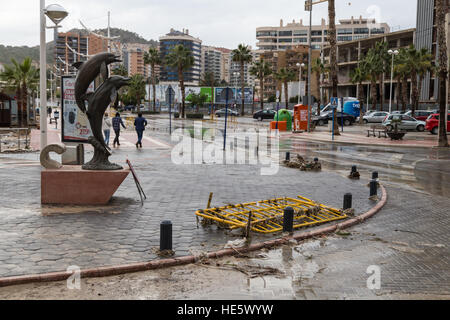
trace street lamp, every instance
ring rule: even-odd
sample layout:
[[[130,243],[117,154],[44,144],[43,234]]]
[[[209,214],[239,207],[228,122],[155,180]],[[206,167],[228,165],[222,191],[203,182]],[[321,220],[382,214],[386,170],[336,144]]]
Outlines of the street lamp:
[[[301,90],[302,73],[302,68],[306,67],[304,63],[297,63],[296,65],[299,69],[299,91],[298,100],[298,104],[300,104]]]
[[[240,75],[240,72],[233,72],[233,74],[235,78],[235,104],[237,104],[237,91],[238,83],[238,79]]]
[[[388,53],[392,56],[391,73],[390,93],[389,113],[392,113],[392,100],[393,82],[394,62],[394,57],[399,54],[399,52],[398,50],[392,51],[394,50],[389,50]]]
[[[69,13],[62,7],[60,5],[54,4],[45,7],[45,0],[40,0],[40,132],[40,150],[43,150],[47,144],[47,119],[46,115],[47,109],[47,93],[46,56],[46,16],[55,23],[55,27],[50,28],[57,28],[59,24]]]

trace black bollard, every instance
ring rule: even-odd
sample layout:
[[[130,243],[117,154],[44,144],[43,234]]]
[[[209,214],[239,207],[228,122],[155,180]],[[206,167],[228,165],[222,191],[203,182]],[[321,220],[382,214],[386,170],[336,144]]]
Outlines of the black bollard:
[[[160,227],[160,251],[168,250],[172,250],[172,222],[170,221],[162,221]]]
[[[350,193],[348,193],[344,195],[344,204],[343,209],[346,210],[351,209],[352,207],[352,194]]]
[[[319,160],[319,158],[314,158],[314,162],[318,162]]]
[[[290,152],[286,152],[286,161],[290,161],[291,156],[290,158]]]
[[[288,207],[284,209],[283,228],[283,232],[287,232],[292,233],[293,231],[293,224],[294,214],[294,210],[292,207]]]
[[[377,188],[378,184],[376,180],[371,180],[370,185],[370,197],[375,196],[377,196],[378,193]]]
[[[379,177],[378,171],[377,173],[376,171],[372,173],[372,180],[377,180]]]
[[[351,170],[351,174],[357,173],[357,166],[355,165],[353,165]]]

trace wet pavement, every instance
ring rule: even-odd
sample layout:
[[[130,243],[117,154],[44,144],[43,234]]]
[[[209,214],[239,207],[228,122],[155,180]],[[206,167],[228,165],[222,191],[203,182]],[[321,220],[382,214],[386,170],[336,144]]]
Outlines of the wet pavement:
[[[166,150],[147,152],[144,157],[131,148],[122,150],[114,155],[118,160],[126,154],[145,178],[146,193],[158,201],[150,200],[141,211],[135,200],[124,201],[133,191],[131,180],[117,196],[114,222],[108,214],[111,208],[99,213],[88,209],[89,215],[50,216],[53,222],[40,228],[40,235],[59,230],[58,238],[71,233],[70,225],[74,223],[77,230],[74,246],[104,243],[98,250],[82,255],[88,265],[94,257],[106,257],[105,250],[111,250],[118,259],[108,259],[112,262],[133,262],[144,256],[130,253],[138,245],[146,250],[159,241],[156,229],[159,222],[173,211],[172,219],[182,226],[182,238],[174,244],[188,243],[179,253],[221,247],[227,241],[221,232],[211,229],[196,229],[193,216],[183,220],[177,213],[180,208],[190,213],[206,204],[208,190],[215,191],[215,204],[262,199],[294,189],[303,194],[331,205],[339,206],[342,201],[341,197],[349,188],[347,177],[352,165],[357,165],[363,177],[351,187],[357,198],[366,198],[366,185],[372,171],[378,171],[382,182],[387,188],[389,197],[387,206],[371,220],[344,233],[242,257],[203,262],[202,266],[188,266],[101,279],[83,279],[81,290],[67,290],[65,282],[0,288],[0,298],[159,299],[405,299],[450,298],[449,210],[450,206],[450,152],[431,149],[359,146],[344,146],[306,141],[289,137],[280,141],[281,157],[287,151],[308,158],[319,157],[324,169],[321,174],[304,173],[282,167],[275,181],[260,179],[251,166],[243,168],[223,166],[221,176],[210,166],[176,168],[167,165],[168,155]],[[2,185],[9,190],[17,190],[20,194],[9,201],[14,204],[7,209],[11,218],[3,230],[2,239],[11,239],[9,245],[21,242],[14,236],[15,230],[27,229],[27,220],[32,216],[31,225],[43,219],[38,204],[39,196],[36,188],[28,210],[17,210],[27,185],[38,183],[37,168],[30,165],[11,172],[12,176],[18,173],[33,177],[27,181]],[[368,266],[379,266],[381,271],[381,288],[376,290],[367,289]],[[164,123],[154,119],[153,128],[148,133],[166,143],[170,142]],[[148,225],[132,239],[128,239],[131,217],[136,215],[149,218],[138,218],[135,223]],[[37,154],[0,156],[0,165],[22,159],[33,162]],[[97,226],[105,222],[116,229],[96,238]],[[6,244],[2,249],[16,256],[27,248],[8,250]],[[370,207],[369,202],[359,201],[356,205],[360,211]],[[117,247],[100,240],[110,235]],[[175,174],[181,177],[178,182],[167,184]],[[177,202],[173,209],[167,210],[174,197]],[[62,259],[61,266],[76,260]],[[73,251],[71,255],[80,256],[79,252]],[[27,233],[28,238],[37,233]],[[147,259],[153,257],[146,252]]]

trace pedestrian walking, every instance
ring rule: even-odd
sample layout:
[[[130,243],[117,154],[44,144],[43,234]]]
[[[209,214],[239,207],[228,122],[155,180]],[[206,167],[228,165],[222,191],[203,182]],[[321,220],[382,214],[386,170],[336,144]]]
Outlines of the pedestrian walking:
[[[109,119],[109,117],[108,113],[105,113],[104,116],[102,125],[102,129],[104,133],[105,143],[109,148],[110,133],[111,131],[112,122],[111,124],[111,119]]]
[[[112,119],[112,123],[113,129],[115,133],[115,138],[113,144],[114,148],[116,147],[116,143],[119,147],[120,145],[120,140],[119,142],[120,132],[120,126],[122,126],[125,130],[126,128],[119,113],[116,113],[115,117]]]
[[[139,145],[142,149],[142,144],[143,132],[144,132],[147,125],[148,124],[146,119],[142,116],[142,113],[138,113],[138,117],[135,119],[134,123],[135,129],[137,133],[138,140],[136,144],[136,147],[139,148]]]
[[[48,116],[49,117],[51,118],[52,110],[53,109],[49,106],[47,110]]]

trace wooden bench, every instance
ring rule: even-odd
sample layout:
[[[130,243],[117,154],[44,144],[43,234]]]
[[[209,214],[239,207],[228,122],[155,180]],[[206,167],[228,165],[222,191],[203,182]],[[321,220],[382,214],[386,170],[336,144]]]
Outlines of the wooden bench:
[[[372,125],[367,131],[367,137],[371,137],[370,136],[376,137],[378,132],[378,138],[382,138],[381,137],[383,134],[386,139],[387,137],[387,128],[381,125]]]

